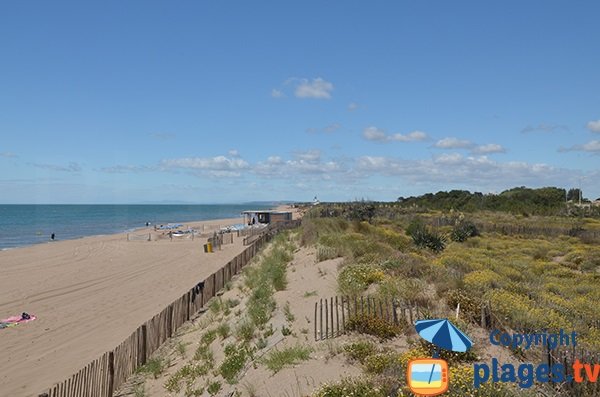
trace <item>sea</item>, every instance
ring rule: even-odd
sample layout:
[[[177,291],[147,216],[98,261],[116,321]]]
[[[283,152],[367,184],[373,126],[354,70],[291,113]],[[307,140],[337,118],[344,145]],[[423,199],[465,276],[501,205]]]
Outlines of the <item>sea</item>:
[[[267,205],[244,204],[218,205],[64,205],[12,205],[0,204],[0,250],[5,250],[13,248],[48,242],[53,232],[57,241],[96,235],[104,235],[131,231],[145,226],[147,221],[152,225],[164,225],[168,223],[179,223],[239,217],[241,223],[241,212],[245,210],[255,210],[268,209]]]

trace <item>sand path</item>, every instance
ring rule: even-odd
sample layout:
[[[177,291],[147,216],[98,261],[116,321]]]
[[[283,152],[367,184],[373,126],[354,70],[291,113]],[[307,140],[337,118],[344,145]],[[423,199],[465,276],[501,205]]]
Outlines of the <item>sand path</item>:
[[[125,233],[44,244],[0,252],[0,319],[26,311],[39,317],[36,321],[6,329],[0,330],[0,396],[36,396],[54,383],[67,378],[91,361],[117,346],[139,326],[180,296],[188,289],[222,266],[243,250],[242,239],[235,239],[233,245],[224,245],[222,251],[211,254],[203,253],[204,239],[173,241],[167,239],[155,241],[127,241]],[[240,219],[204,222],[213,225],[239,224]]]

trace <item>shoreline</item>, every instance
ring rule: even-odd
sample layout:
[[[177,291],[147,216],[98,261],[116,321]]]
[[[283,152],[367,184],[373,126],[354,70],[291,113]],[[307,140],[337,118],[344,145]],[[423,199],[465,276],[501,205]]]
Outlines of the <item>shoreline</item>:
[[[119,235],[125,235],[133,233],[152,232],[158,233],[159,230],[154,231],[154,225],[148,226],[141,226],[115,232],[111,233],[93,234],[63,239],[50,240],[24,244],[26,245],[21,245],[1,248],[0,252],[13,251],[11,250],[29,248],[36,246],[43,246],[47,244],[51,244],[69,241],[74,241],[89,238],[114,236]],[[241,216],[238,218],[208,218],[199,220],[181,221],[172,221],[167,223],[174,224],[182,224],[186,227],[211,222],[230,222],[234,219],[239,219],[235,224],[243,223],[243,219]],[[228,223],[224,226],[232,225]]]
[[[104,223],[96,224],[92,218],[87,222],[73,225],[65,230],[75,230],[82,233],[68,233],[64,231],[54,230],[42,221],[40,227],[28,225],[14,240],[14,235],[5,235],[2,239],[6,238],[0,246],[0,253],[15,249],[21,249],[49,243],[68,241],[91,237],[107,236],[130,233],[135,233],[148,228],[153,229],[153,226],[170,223],[195,224],[217,222],[225,219],[229,220],[237,218],[242,222],[241,212],[238,212],[243,204],[231,204],[231,212],[219,210],[223,208],[216,205],[216,214],[210,205],[199,204],[195,206],[206,208],[206,213],[196,213],[192,211],[188,214],[181,212],[170,214],[174,217],[164,217],[165,214],[152,215],[148,214],[141,219],[129,219],[130,223],[122,218],[115,218],[114,228]],[[270,207],[263,209],[273,209],[290,208],[286,205]],[[52,241],[48,236],[56,231],[57,240]],[[169,205],[165,204],[164,207],[178,207],[187,205]],[[147,221],[153,223],[148,227],[143,224]],[[177,217],[188,220],[180,221]],[[157,205],[146,205],[150,208]],[[10,228],[10,222],[5,227]],[[82,205],[82,207],[89,207],[89,205]]]
[[[26,324],[0,330],[0,348],[3,352],[3,359],[0,363],[0,382],[6,395],[35,396],[45,388],[68,377],[123,341],[140,325],[154,316],[192,287],[231,260],[244,249],[243,238],[234,238],[234,243],[225,245],[214,253],[205,253],[203,248],[206,238],[170,240],[166,238],[149,241],[127,241],[127,232],[101,236],[93,236],[47,244],[37,244],[1,252],[3,275],[0,279],[0,319],[25,312],[38,316],[36,320]],[[185,225],[220,225],[240,223],[238,217],[196,222],[189,222]],[[139,233],[153,232],[153,227],[144,228]]]

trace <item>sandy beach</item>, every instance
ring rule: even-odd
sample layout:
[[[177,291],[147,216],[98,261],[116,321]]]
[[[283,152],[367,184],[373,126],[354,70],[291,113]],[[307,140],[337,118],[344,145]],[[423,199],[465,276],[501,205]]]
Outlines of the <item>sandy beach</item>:
[[[210,254],[204,252],[203,248],[206,238],[147,241],[127,241],[127,233],[42,244],[0,252],[0,319],[27,312],[38,316],[36,321],[0,330],[0,349],[2,356],[0,363],[0,396],[35,396],[49,386],[68,377],[94,359],[116,346],[140,325],[183,294],[188,289],[229,261],[243,249],[242,238],[235,238],[233,245],[224,245],[221,251]],[[185,226],[210,229],[242,222],[240,218],[186,223]],[[136,231],[136,235],[147,233],[156,234],[152,228]]]

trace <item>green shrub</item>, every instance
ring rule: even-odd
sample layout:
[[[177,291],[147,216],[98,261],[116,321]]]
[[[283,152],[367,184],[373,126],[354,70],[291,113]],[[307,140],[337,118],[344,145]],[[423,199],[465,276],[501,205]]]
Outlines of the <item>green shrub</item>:
[[[272,311],[276,308],[276,303],[273,297],[273,291],[271,286],[267,283],[263,283],[255,289],[254,289],[248,301],[248,314],[255,324],[260,327],[268,322],[271,316]]]
[[[221,389],[221,383],[217,381],[214,381],[209,384],[207,388],[207,392],[212,396],[216,395]]]
[[[377,353],[379,354],[374,354],[367,357],[364,362],[365,369],[367,373],[376,374],[382,374],[388,369],[393,366],[398,367],[400,366],[400,355],[397,353]]]
[[[344,350],[347,356],[351,359],[363,363],[366,358],[371,355],[377,353],[377,347],[372,342],[368,341],[360,341],[344,345]]]
[[[299,362],[308,360],[312,351],[311,347],[298,345],[293,347],[289,347],[281,350],[276,349],[271,351],[262,361],[266,367],[274,373],[278,372],[286,366],[295,364]]]
[[[219,372],[224,379],[229,383],[235,383],[238,374],[244,367],[249,356],[249,352],[246,346],[229,344],[225,348],[225,358],[219,368]]]
[[[284,314],[288,322],[293,322],[295,319],[295,317],[291,311],[291,310],[289,302],[286,302],[286,303],[283,308]]]
[[[210,345],[216,338],[217,336],[217,331],[216,329],[212,329],[208,331],[201,337],[201,343],[204,344]]]
[[[385,275],[383,271],[376,266],[363,264],[352,264],[344,267],[338,275],[338,285],[341,292],[347,295],[354,295],[364,291],[370,284],[382,281]]]
[[[139,368],[138,371],[140,373],[144,373],[151,374],[156,380],[160,376],[169,365],[169,361],[160,357],[156,357],[148,360],[145,365]]]
[[[245,342],[248,342],[252,340],[254,336],[255,330],[255,326],[253,322],[249,320],[245,320],[240,323],[236,330],[236,337],[241,340]]]
[[[363,397],[387,397],[388,394],[381,388],[376,385],[372,380],[361,378],[345,378],[338,382],[325,384],[320,387],[313,395],[313,397],[346,397],[350,396]]]
[[[457,223],[453,228],[450,234],[451,240],[457,242],[465,242],[468,238],[478,236],[479,232],[475,224],[470,221],[463,220]]]
[[[402,332],[402,328],[383,319],[372,315],[364,314],[360,314],[355,316],[350,317],[346,328],[352,331],[356,331],[360,333],[368,334],[376,336],[382,339],[388,339],[394,337]]]
[[[458,289],[448,291],[446,296],[448,305],[453,309],[455,309],[459,303],[460,305],[460,316],[467,319],[471,321],[479,322],[481,318],[481,303],[470,294],[465,291]]]
[[[426,228],[422,228],[414,231],[411,236],[415,245],[420,248],[426,248],[436,253],[438,253],[444,250],[446,245],[446,238],[442,235],[436,231],[433,231]]]
[[[217,328],[217,332],[223,340],[229,336],[231,329],[229,324],[227,323],[221,323]]]

